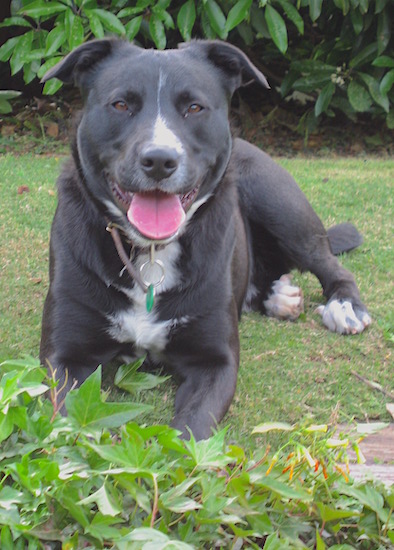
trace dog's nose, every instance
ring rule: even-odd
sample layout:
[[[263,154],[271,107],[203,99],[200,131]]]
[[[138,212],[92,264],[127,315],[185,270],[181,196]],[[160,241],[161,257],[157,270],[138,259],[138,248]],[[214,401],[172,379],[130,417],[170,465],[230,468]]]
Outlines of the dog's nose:
[[[156,180],[160,180],[168,177],[175,172],[178,167],[179,161],[179,154],[175,149],[167,147],[156,147],[148,146],[141,152],[140,159],[140,163],[143,171],[150,177]]]

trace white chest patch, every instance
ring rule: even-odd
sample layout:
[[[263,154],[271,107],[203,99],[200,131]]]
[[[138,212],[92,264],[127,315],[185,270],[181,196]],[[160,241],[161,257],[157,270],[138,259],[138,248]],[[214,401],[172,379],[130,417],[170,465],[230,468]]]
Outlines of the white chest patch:
[[[185,323],[186,319],[179,320],[173,319],[158,322],[155,308],[148,313],[146,306],[146,293],[137,285],[132,289],[127,289],[120,284],[116,286],[130,299],[130,307],[122,311],[108,317],[110,324],[109,333],[117,342],[134,344],[138,350],[160,352],[165,348],[167,342],[170,329],[180,323]],[[180,253],[180,247],[178,242],[168,244],[164,249],[155,251],[155,258],[161,261],[164,267],[164,280],[156,289],[156,296],[176,286],[179,282],[179,275],[176,263]],[[137,269],[149,259],[149,254],[141,254],[134,263]]]

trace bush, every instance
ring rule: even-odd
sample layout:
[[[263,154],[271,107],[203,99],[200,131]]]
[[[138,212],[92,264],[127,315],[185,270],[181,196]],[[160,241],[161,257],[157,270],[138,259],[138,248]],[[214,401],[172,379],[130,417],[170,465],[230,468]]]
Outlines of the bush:
[[[100,368],[80,388],[69,393],[66,402],[68,417],[59,416],[56,388],[35,359],[4,361],[0,367],[0,548],[5,550],[61,548],[71,550],[80,548],[155,549],[251,548],[268,550],[333,547],[337,550],[391,548],[394,543],[394,492],[369,482],[356,484],[349,480],[346,468],[346,449],[351,445],[348,436],[335,436],[324,426],[291,426],[279,423],[263,424],[254,430],[260,441],[253,453],[235,445],[225,445],[225,429],[203,441],[182,441],[175,430],[166,426],[140,426],[132,420],[147,406],[133,403],[108,403],[100,393]],[[142,373],[136,377],[136,365],[121,370],[117,377],[123,386],[149,387],[158,381]],[[262,444],[264,433],[280,429],[288,440],[272,456]],[[51,388],[51,401],[41,398]],[[352,446],[359,453],[356,440]]]
[[[388,128],[394,128],[394,115],[390,107],[393,99],[394,65],[391,39],[390,0],[268,0],[98,0],[11,0],[12,17],[5,20],[1,26],[12,26],[25,32],[9,39],[0,49],[0,61],[9,62],[13,74],[23,69],[25,83],[41,76],[65,54],[88,39],[101,38],[108,34],[123,36],[147,46],[155,45],[159,49],[193,37],[229,39],[247,47],[256,63],[269,69],[272,84],[278,84],[283,98],[303,99],[309,106],[305,114],[305,126],[315,125],[322,115],[333,117],[339,111],[354,120],[358,113],[368,113],[377,117],[385,116]],[[60,82],[52,81],[45,84],[44,93],[53,94],[61,86]]]

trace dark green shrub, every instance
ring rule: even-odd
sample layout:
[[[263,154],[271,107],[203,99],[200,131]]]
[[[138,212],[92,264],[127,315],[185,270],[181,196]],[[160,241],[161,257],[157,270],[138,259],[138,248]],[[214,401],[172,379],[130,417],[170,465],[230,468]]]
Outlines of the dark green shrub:
[[[23,69],[25,83],[40,77],[66,53],[90,38],[101,38],[107,35],[120,35],[148,46],[153,45],[161,49],[178,41],[199,37],[227,39],[248,47],[255,62],[268,68],[273,75],[272,84],[280,83],[280,92],[283,98],[302,99],[310,106],[305,113],[305,125],[314,125],[323,114],[331,116],[340,111],[353,120],[360,113],[369,113],[375,116],[385,116],[389,128],[394,128],[394,116],[390,107],[393,98],[394,64],[391,36],[390,0],[276,0],[76,0],[11,0],[12,17],[5,20],[2,25],[26,29],[23,34],[10,38],[0,49],[0,61],[9,62],[13,74]],[[60,82],[52,81],[45,85],[44,92],[52,95],[61,86]]]

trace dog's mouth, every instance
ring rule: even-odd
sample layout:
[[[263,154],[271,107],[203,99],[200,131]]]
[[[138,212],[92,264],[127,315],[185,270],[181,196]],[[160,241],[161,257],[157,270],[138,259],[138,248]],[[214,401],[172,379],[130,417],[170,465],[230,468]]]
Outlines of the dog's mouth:
[[[129,222],[141,235],[150,240],[159,241],[165,240],[176,235],[186,218],[186,214],[197,196],[199,189],[198,185],[186,194],[170,194],[159,190],[155,190],[150,192],[132,193],[121,188],[117,182],[110,180],[110,186],[115,202],[126,215]]]

